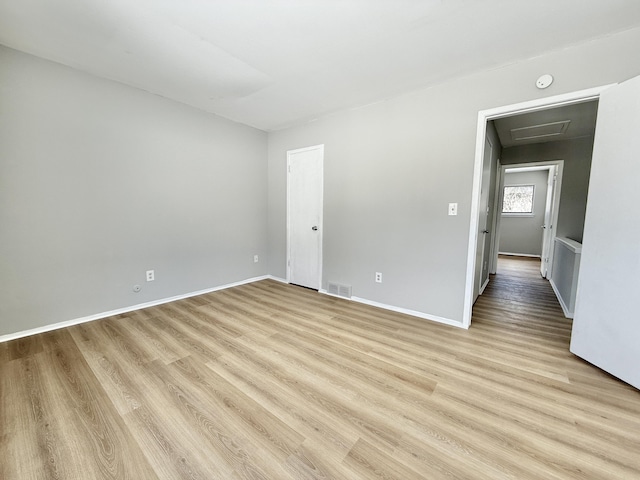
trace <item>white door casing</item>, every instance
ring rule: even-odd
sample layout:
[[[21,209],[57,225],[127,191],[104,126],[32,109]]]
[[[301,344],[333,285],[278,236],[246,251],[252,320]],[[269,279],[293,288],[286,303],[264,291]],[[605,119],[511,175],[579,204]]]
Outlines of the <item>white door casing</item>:
[[[570,348],[571,352],[640,389],[640,325],[637,300],[640,281],[640,193],[638,186],[640,171],[640,77],[635,77],[605,91],[600,96],[595,134],[578,285]]]
[[[321,285],[322,248],[322,239],[323,227],[322,223],[323,191],[323,168],[324,146],[320,145],[287,152],[287,282],[318,290]]]
[[[465,329],[470,327],[474,295],[475,266],[477,243],[481,186],[483,167],[483,157],[487,126],[487,121],[507,116],[541,110],[592,100],[598,99],[601,92],[612,86],[606,85],[575,92],[490,109],[478,112],[475,158],[472,188],[468,245],[467,254],[467,268],[465,286],[465,293],[463,309],[462,325]]]
[[[553,265],[555,229],[558,217],[559,210],[561,189],[564,167],[564,160],[550,160],[552,161],[533,162],[514,164],[502,165],[498,181],[501,194],[499,198],[500,218],[502,208],[504,188],[504,180],[506,172],[520,172],[542,170],[547,170],[553,181],[552,187],[549,189],[549,176],[547,182],[547,187],[545,203],[545,214],[544,221],[546,225],[545,232],[542,239],[542,248],[541,275],[545,278],[551,274],[550,269]],[[492,253],[497,262],[499,245],[496,245],[496,249]],[[543,261],[546,255],[547,261]],[[550,268],[547,272],[547,264]],[[498,222],[498,229],[501,227]]]

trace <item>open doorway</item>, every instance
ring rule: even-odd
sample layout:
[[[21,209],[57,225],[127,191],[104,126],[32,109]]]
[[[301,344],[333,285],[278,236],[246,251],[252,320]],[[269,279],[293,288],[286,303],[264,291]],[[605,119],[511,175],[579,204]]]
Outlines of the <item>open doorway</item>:
[[[607,87],[602,87],[541,100],[479,112],[478,130],[474,176],[474,190],[470,231],[466,294],[465,301],[464,324],[467,328],[471,322],[472,307],[478,290],[474,282],[477,277],[477,264],[479,218],[483,211],[488,211],[492,208],[497,211],[500,195],[496,195],[495,203],[489,207],[481,203],[483,172],[490,170],[484,162],[484,153],[487,135],[494,128],[500,141],[500,158],[495,160],[503,168],[520,164],[563,159],[570,168],[566,169],[563,193],[557,196],[560,203],[558,229],[550,235],[550,239],[566,234],[568,238],[577,237],[581,241],[588,184],[597,102],[600,92]],[[498,237],[499,225],[495,226],[489,241],[492,245],[490,274],[495,272],[499,247]],[[577,133],[587,117],[583,112],[571,118],[566,118],[568,109],[581,111],[585,107],[594,114],[586,121],[590,129],[583,133]],[[548,254],[549,263],[545,268],[552,269],[553,256]],[[496,223],[500,222],[500,215],[495,215]]]
[[[499,254],[509,256],[532,257],[540,259],[540,275],[544,278],[550,278],[554,252],[554,242],[562,189],[564,166],[564,160],[502,165],[498,174],[498,184],[496,234],[495,246],[492,252],[492,265],[496,265]],[[495,268],[491,273],[496,273]],[[582,187],[587,188],[586,184]]]

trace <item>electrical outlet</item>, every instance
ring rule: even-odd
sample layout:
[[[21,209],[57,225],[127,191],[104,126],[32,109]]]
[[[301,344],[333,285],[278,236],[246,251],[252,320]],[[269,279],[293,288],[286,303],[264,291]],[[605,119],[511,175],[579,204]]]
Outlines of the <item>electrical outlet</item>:
[[[382,273],[380,272],[376,272],[375,275],[375,282],[378,283],[382,283]]]
[[[155,277],[154,270],[150,270],[146,271],[146,281],[149,282],[154,281],[155,279]]]
[[[259,261],[259,255],[255,254],[257,255],[254,255],[254,263],[258,263]]]
[[[452,216],[456,216],[457,214],[458,203],[449,203],[448,210],[448,215]]]

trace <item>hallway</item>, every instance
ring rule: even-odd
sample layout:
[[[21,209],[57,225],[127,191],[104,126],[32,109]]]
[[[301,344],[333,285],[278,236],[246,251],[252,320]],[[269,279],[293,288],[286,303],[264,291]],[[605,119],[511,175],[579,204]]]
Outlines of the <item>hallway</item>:
[[[568,353],[571,331],[572,320],[565,317],[551,286],[548,281],[540,276],[540,260],[536,258],[507,256],[500,255],[498,262],[497,274],[493,275],[483,294],[479,297],[473,308],[472,329],[481,326],[499,327],[502,335],[509,336],[527,337],[527,342],[532,344],[541,343],[550,343],[558,347],[564,345]]]

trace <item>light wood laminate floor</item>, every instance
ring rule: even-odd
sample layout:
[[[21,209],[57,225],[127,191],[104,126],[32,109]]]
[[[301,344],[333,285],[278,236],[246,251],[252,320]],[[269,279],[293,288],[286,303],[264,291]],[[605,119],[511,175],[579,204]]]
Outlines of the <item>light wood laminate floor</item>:
[[[565,318],[548,283],[539,277],[536,261],[502,258],[499,271],[475,305],[471,330],[462,330],[328,296],[273,281],[263,281],[15,341],[0,344],[0,478],[8,480],[47,479],[91,480],[96,479],[403,479],[640,479],[640,393],[568,352],[571,322]]]

